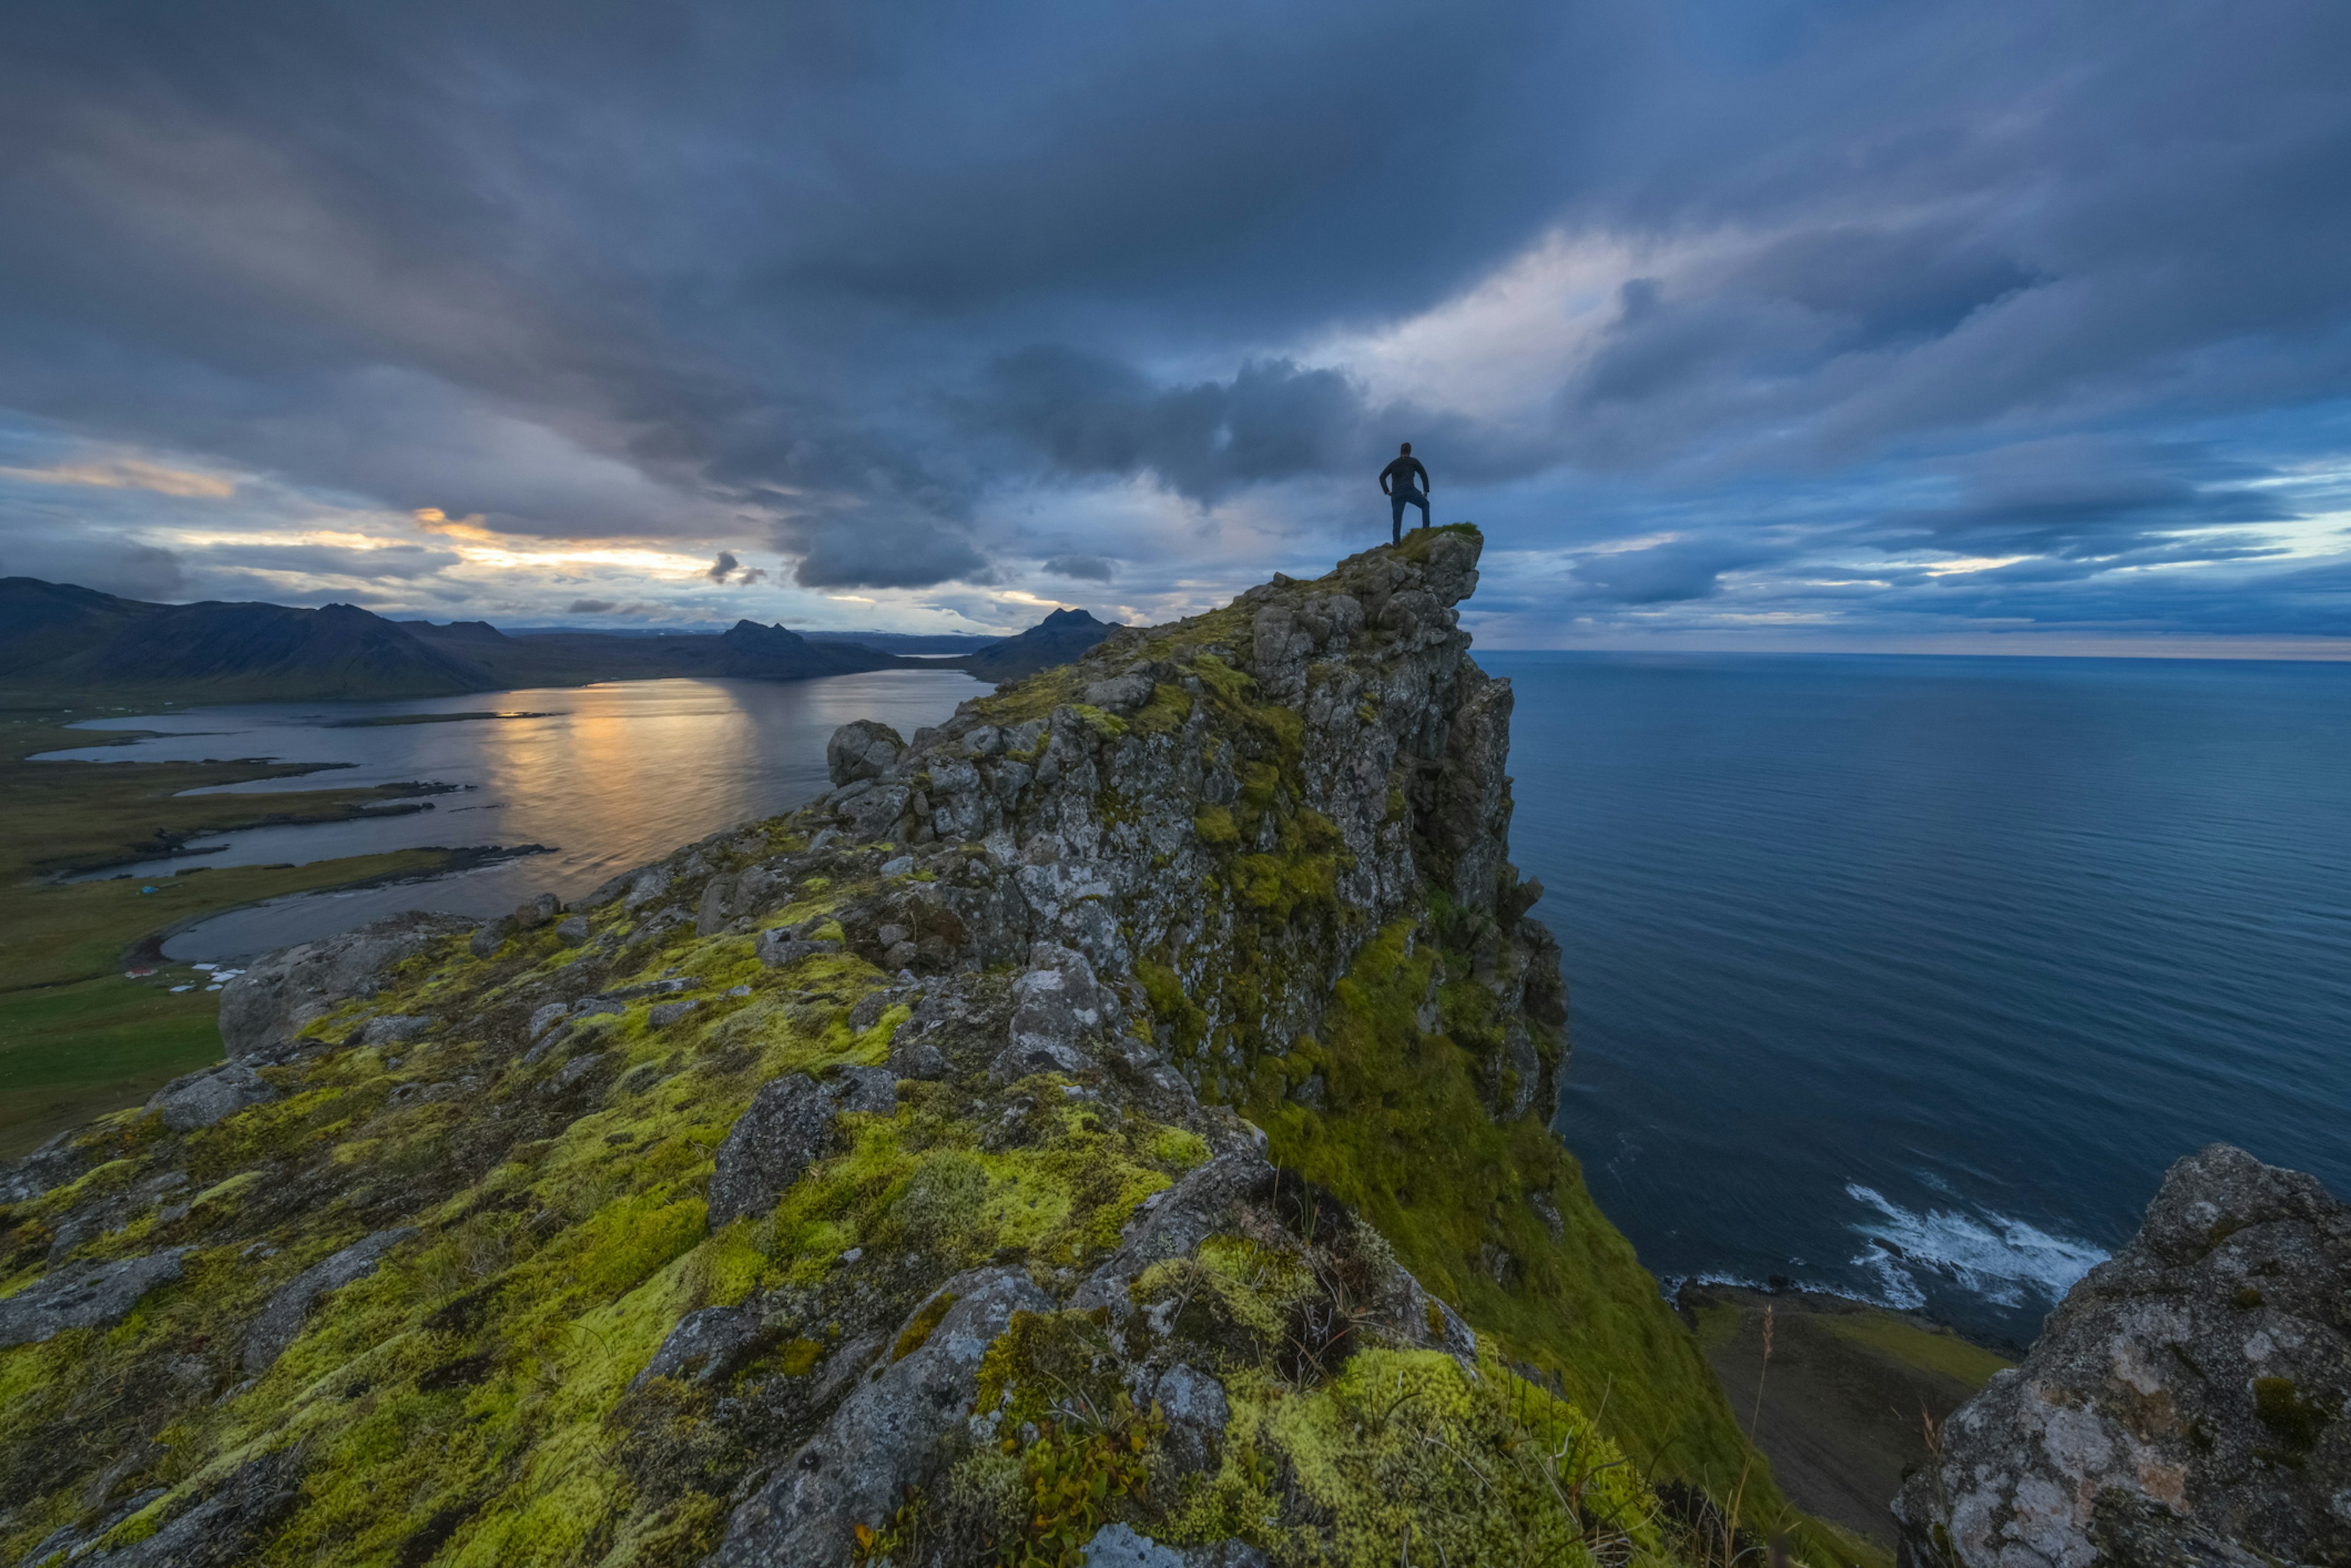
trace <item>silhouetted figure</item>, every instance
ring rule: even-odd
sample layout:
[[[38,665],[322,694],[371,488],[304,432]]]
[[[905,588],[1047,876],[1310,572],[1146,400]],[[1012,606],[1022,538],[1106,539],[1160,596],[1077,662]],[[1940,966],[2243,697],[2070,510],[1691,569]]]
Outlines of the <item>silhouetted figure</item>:
[[[1412,455],[1411,443],[1401,443],[1399,456],[1384,468],[1380,476],[1381,489],[1392,499],[1392,543],[1401,543],[1403,512],[1407,505],[1419,507],[1422,516],[1421,528],[1430,526],[1428,491],[1432,489],[1426,468]],[[1413,487],[1416,475],[1420,487]]]

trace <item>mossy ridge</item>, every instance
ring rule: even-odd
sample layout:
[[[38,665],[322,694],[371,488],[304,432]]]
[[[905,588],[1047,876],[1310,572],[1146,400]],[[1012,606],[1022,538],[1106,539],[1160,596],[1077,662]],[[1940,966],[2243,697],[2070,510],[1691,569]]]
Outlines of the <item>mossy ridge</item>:
[[[674,1477],[681,1444],[653,1440],[677,1402],[623,1410],[629,1383],[679,1317],[777,1286],[817,1293],[848,1248],[929,1258],[946,1270],[1007,1254],[1066,1270],[1107,1249],[1134,1207],[1206,1157],[1195,1134],[1067,1099],[1046,1079],[1009,1147],[946,1084],[913,1083],[894,1115],[846,1117],[847,1146],[797,1182],[772,1214],[708,1233],[701,1194],[713,1153],[759,1081],[880,1058],[907,1008],[897,1005],[861,1034],[846,1016],[884,977],[860,958],[820,954],[782,975],[761,969],[746,937],[687,936],[614,963],[608,987],[667,972],[706,998],[685,1024],[651,1030],[645,1000],[576,1024],[566,1050],[530,1068],[484,1043],[472,1024],[409,1046],[338,1048],[264,1074],[284,1096],[175,1142],[203,1200],[174,1220],[154,1207],[77,1254],[99,1260],[195,1241],[187,1273],[110,1331],[74,1331],[0,1354],[0,1467],[47,1494],[15,1514],[0,1550],[19,1551],[83,1513],[68,1481],[143,1438],[137,1420],[87,1421],[92,1395],[157,1384],[195,1347],[214,1387],[235,1376],[210,1326],[246,1320],[278,1284],[374,1228],[392,1188],[421,1236],[330,1299],[277,1364],[220,1404],[184,1408],[156,1434],[170,1452],[148,1475],[184,1496],[213,1487],[258,1454],[298,1442],[307,1462],[299,1505],[272,1536],[264,1562],[392,1562],[430,1539],[441,1562],[574,1562],[622,1551],[672,1561],[714,1545],[728,1489],[751,1456],[685,1439],[700,1485]],[[517,1011],[537,978],[580,950],[529,933],[482,962],[451,943],[410,963],[381,994],[314,1022],[314,1038],[352,1037],[371,1015]],[[491,1151],[469,1135],[483,1106],[528,1102],[569,1055],[601,1052],[613,1082],[601,1106]],[[153,1114],[124,1113],[84,1135],[120,1156],[4,1216],[11,1236],[99,1195],[128,1191],[162,1135]],[[341,1196],[312,1213],[269,1205],[270,1177],[307,1163],[331,1173]],[[767,1359],[788,1376],[810,1372],[825,1328],[813,1319]],[[481,1081],[469,1101],[401,1100],[403,1088],[466,1079]],[[115,1529],[118,1541],[152,1531],[172,1504],[168,1497]],[[820,915],[848,890],[787,906],[794,920]],[[607,911],[598,928],[625,937],[636,918]]]
[[[1591,1200],[1577,1163],[1537,1115],[1498,1126],[1479,1097],[1473,1055],[1445,1032],[1423,1033],[1418,1012],[1441,964],[1463,962],[1399,920],[1366,944],[1337,988],[1321,1033],[1302,1045],[1297,1062],[1323,1074],[1331,1108],[1320,1113],[1288,1097],[1289,1074],[1264,1073],[1241,1110],[1270,1134],[1271,1156],[1353,1206],[1392,1242],[1401,1261],[1516,1361],[1557,1380],[1571,1402],[1593,1412],[1646,1474],[1683,1477],[1709,1492],[1726,1495],[1747,1468],[1750,1517],[1793,1518],[1746,1443],[1700,1351],[1661,1298],[1655,1281]],[[1529,1199],[1547,1196],[1562,1223],[1558,1240]]]

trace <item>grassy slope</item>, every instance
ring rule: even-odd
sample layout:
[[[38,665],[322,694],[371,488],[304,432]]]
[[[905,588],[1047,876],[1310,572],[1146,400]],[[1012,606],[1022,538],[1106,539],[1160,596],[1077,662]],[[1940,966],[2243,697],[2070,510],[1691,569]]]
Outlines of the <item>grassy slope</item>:
[[[106,737],[66,727],[77,712],[54,710],[0,717],[0,1159],[25,1152],[56,1131],[144,1098],[168,1079],[219,1059],[215,998],[198,988],[173,995],[170,988],[202,979],[183,966],[164,966],[142,980],[121,974],[123,952],[152,933],[247,903],[382,876],[428,874],[446,860],[438,851],[413,851],[289,867],[196,867],[174,876],[63,884],[34,882],[40,872],[102,865],[152,852],[156,841],[268,821],[334,821],[383,797],[372,789],[302,791],[289,794],[183,796],[184,789],[308,772],[306,767],[256,763],[45,762],[30,760],[37,752],[91,745]]]

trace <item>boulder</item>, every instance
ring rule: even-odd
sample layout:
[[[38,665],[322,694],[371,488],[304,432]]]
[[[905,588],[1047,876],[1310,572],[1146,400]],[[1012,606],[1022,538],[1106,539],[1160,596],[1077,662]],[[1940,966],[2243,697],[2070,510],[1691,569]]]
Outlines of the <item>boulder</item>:
[[[374,1272],[383,1253],[419,1234],[413,1228],[395,1228],[370,1235],[310,1267],[274,1292],[248,1327],[240,1352],[240,1363],[248,1374],[257,1375],[270,1367],[298,1335],[305,1322],[329,1294]]]
[[[0,1349],[43,1342],[68,1329],[107,1327],[120,1321],[150,1291],[180,1278],[187,1248],[176,1248],[132,1259],[70,1264],[52,1271],[0,1301]]]
[[[2340,1563],[2351,1560],[2351,1213],[2309,1175],[2266,1166],[2241,1150],[2217,1143],[2171,1166],[2134,1240],[2074,1286],[2020,1367],[2001,1373],[1944,1423],[1938,1457],[1907,1481],[1895,1503],[1904,1563],[1921,1568],[2082,1568],[2094,1563]]]
[[[758,1341],[762,1328],[758,1312],[741,1307],[714,1306],[689,1312],[678,1322],[645,1366],[628,1385],[632,1390],[655,1378],[668,1377],[708,1383],[726,1375]]]
[[[347,933],[283,949],[256,960],[225,987],[220,998],[219,1025],[226,1052],[233,1059],[268,1059],[291,1052],[300,1029],[346,1001],[374,995],[395,967],[445,938],[475,929],[473,922],[444,915],[413,911],[390,916]]]
[[[566,946],[577,946],[587,941],[590,932],[590,924],[584,915],[572,915],[559,923],[556,928],[557,938]]]
[[[508,917],[500,917],[483,923],[473,934],[468,944],[469,951],[477,958],[487,959],[494,956],[513,931],[513,924]]]
[[[531,930],[546,925],[560,913],[562,905],[559,898],[551,893],[544,893],[518,905],[512,915],[513,925],[518,930]]]
[[[162,1526],[142,1539],[110,1551],[97,1552],[76,1561],[106,1568],[225,1568],[251,1561],[260,1536],[299,1501],[304,1449],[299,1444],[266,1454],[240,1467],[224,1485],[186,1505],[174,1508]]]
[[[240,1062],[231,1062],[172,1081],[148,1102],[148,1108],[158,1111],[165,1126],[176,1132],[188,1132],[214,1124],[244,1109],[278,1098],[278,1092],[263,1081],[251,1066]]]
[[[976,1395],[977,1367],[987,1350],[1018,1311],[1050,1312],[1054,1302],[1019,1269],[994,1268],[969,1271],[947,1281],[942,1292],[953,1301],[925,1338],[845,1397],[823,1430],[776,1470],[770,1479],[733,1512],[722,1544],[708,1561],[716,1568],[767,1568],[770,1565],[841,1563],[848,1559],[855,1525],[879,1526],[900,1503],[907,1487],[920,1482],[943,1435],[967,1416]],[[908,1316],[899,1343],[935,1301],[935,1294]]]
[[[1158,1404],[1168,1423],[1163,1442],[1166,1451],[1181,1470],[1191,1471],[1211,1468],[1231,1415],[1222,1385],[1215,1378],[1180,1361],[1167,1368],[1152,1386],[1151,1398]]]
[[[1171,1547],[1139,1533],[1122,1521],[1103,1526],[1080,1549],[1088,1568],[1266,1568],[1266,1552],[1236,1539],[1182,1548]]]
[[[991,1075],[1005,1082],[1037,1072],[1054,1071],[1074,1074],[1091,1065],[1091,1059],[1080,1047],[1081,1041],[1099,1038],[1105,1021],[1106,1004],[1090,961],[1075,950],[1050,942],[1038,942],[1031,946],[1029,969],[1015,982],[1015,1009],[1009,1027],[1010,1042],[991,1066]]]
[[[841,1107],[835,1090],[795,1072],[765,1083],[719,1147],[708,1189],[708,1224],[714,1231],[743,1215],[766,1212],[810,1164],[835,1145],[834,1116]]]
[[[840,727],[829,739],[826,750],[828,771],[832,784],[838,788],[862,779],[877,779],[893,767],[905,749],[906,742],[892,727],[872,720],[860,720]]]
[[[369,1047],[405,1042],[419,1036],[431,1027],[434,1020],[427,1015],[392,1015],[369,1020],[361,1033],[361,1042]]]

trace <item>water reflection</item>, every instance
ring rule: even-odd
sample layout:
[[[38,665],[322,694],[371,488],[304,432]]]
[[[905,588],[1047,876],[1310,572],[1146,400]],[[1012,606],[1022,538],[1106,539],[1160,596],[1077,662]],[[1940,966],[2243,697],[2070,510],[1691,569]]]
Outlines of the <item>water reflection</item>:
[[[736,822],[785,810],[825,787],[824,742],[841,723],[872,716],[906,732],[946,718],[956,704],[988,688],[959,672],[890,671],[785,684],[706,680],[669,680],[381,703],[250,706],[96,721],[80,727],[162,731],[139,743],[53,752],[48,757],[103,761],[266,758],[343,764],[329,772],[231,787],[237,793],[270,793],[420,779],[470,788],[434,799],[434,810],[379,820],[255,830],[191,843],[218,852],[147,862],[128,870],[150,876],[191,866],[304,862],[414,846],[549,845],[554,852],[425,883],[303,897],[217,917],[169,941],[170,957],[207,960],[240,956],[414,907],[496,913],[543,889],[577,896],[613,874]],[[524,716],[350,728],[354,718],[495,710]]]

